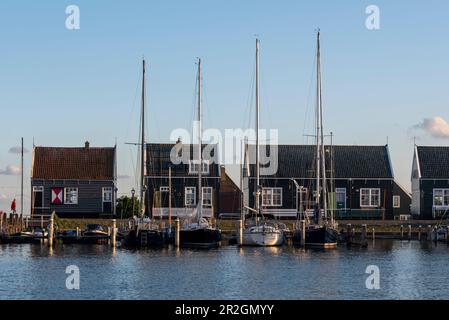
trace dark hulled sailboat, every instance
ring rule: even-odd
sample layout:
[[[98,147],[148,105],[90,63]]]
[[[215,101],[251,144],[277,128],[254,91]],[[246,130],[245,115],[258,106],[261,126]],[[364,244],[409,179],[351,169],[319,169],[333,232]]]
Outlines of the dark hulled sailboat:
[[[196,149],[198,160],[198,189],[199,199],[195,215],[196,221],[182,227],[180,231],[180,245],[183,247],[214,247],[219,246],[221,239],[221,230],[215,227],[213,227],[207,219],[203,217],[202,212],[203,206],[202,183],[202,171],[203,167],[202,150],[202,116],[201,75],[201,59],[198,59],[198,76],[197,80],[198,88],[197,104],[198,128],[198,145]]]
[[[142,82],[141,105],[141,134],[141,140],[138,144],[140,147],[140,191],[139,216],[135,220],[135,226],[126,236],[123,241],[123,245],[131,247],[160,247],[165,245],[168,241],[168,236],[165,231],[159,229],[159,227],[153,224],[151,219],[145,217],[145,192],[146,188],[145,181],[145,93],[146,89],[145,82],[146,68],[145,59],[142,62]]]
[[[320,33],[318,30],[317,37],[317,86],[316,109],[316,151],[314,164],[316,173],[315,184],[316,191],[314,210],[314,221],[307,225],[303,223],[300,228],[295,230],[293,237],[293,243],[309,246],[325,248],[332,248],[337,246],[338,237],[338,233],[333,216],[333,211],[330,209],[330,219],[328,219],[328,200],[325,157],[326,155],[324,145],[323,122],[322,97],[321,86],[321,63],[320,40]]]

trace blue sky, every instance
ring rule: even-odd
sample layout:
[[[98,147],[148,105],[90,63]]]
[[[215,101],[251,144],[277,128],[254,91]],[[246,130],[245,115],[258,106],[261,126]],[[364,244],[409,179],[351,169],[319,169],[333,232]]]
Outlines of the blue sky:
[[[261,38],[261,127],[279,129],[280,143],[305,143],[303,135],[312,129],[313,88],[312,75],[315,46],[315,29],[319,26],[322,32],[323,85],[326,131],[333,131],[337,144],[385,144],[388,137],[396,178],[409,189],[414,135],[418,144],[448,145],[448,131],[449,38],[449,2],[445,0],[421,1],[296,1],[214,0],[140,1],[2,1],[0,6],[0,105],[2,125],[0,144],[0,211],[7,208],[12,197],[19,195],[19,176],[5,174],[20,163],[19,155],[9,152],[10,148],[19,144],[21,135],[25,138],[26,148],[31,150],[33,139],[37,145],[54,146],[80,146],[88,139],[92,146],[114,146],[116,139],[119,150],[118,174],[133,177],[134,148],[123,143],[137,140],[140,69],[143,54],[149,62],[148,97],[148,140],[152,142],[168,142],[170,131],[175,128],[190,128],[194,107],[193,102],[196,69],[195,58],[202,57],[204,73],[205,128],[244,128],[249,125],[249,99],[254,62],[254,45],[255,33]],[[65,25],[65,7],[72,4],[79,5],[81,30],[66,30]],[[365,28],[365,8],[372,3],[380,8],[380,30],[372,31]],[[31,156],[28,152],[25,159],[26,202],[29,201],[29,177]],[[128,193],[134,182],[134,178],[119,181],[120,193]]]

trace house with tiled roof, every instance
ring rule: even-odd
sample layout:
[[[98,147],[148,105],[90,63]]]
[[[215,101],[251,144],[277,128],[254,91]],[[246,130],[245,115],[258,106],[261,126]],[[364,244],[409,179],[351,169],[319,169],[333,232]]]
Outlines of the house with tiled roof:
[[[411,182],[412,180],[412,213],[415,218],[424,219],[440,219],[449,209],[449,147],[443,146],[415,146],[412,169]]]
[[[115,215],[116,187],[116,147],[91,147],[87,141],[83,147],[47,147],[37,146],[33,147],[31,178],[31,214],[36,216],[49,214],[54,211],[59,217],[74,218],[88,218],[109,217]]]
[[[410,215],[411,195],[395,181],[388,146],[360,146],[336,145],[334,146],[325,146],[327,187],[329,194],[329,206],[334,212],[334,216],[338,219],[399,219]],[[312,145],[279,145],[277,146],[261,146],[260,157],[266,162],[261,167],[262,209],[265,213],[284,218],[295,218],[299,211],[313,214],[313,205],[316,194],[315,189],[315,158],[316,148]],[[254,192],[256,188],[254,169],[255,157],[255,148],[252,144],[247,149],[247,162],[251,164],[244,171],[244,195],[245,203],[254,208]]]

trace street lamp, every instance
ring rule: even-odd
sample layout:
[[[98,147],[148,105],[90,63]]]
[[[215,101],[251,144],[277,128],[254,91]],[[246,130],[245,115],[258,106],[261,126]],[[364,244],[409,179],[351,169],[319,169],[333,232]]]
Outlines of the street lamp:
[[[132,205],[132,217],[134,217],[134,206],[135,202],[134,200],[135,194],[135,190],[133,187],[131,191],[132,199],[131,197]]]

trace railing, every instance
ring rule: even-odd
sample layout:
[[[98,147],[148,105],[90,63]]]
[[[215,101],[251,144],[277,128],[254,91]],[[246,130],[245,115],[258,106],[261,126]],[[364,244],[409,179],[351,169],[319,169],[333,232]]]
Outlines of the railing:
[[[336,219],[341,220],[361,220],[382,219],[384,216],[385,209],[336,209],[334,215]]]

